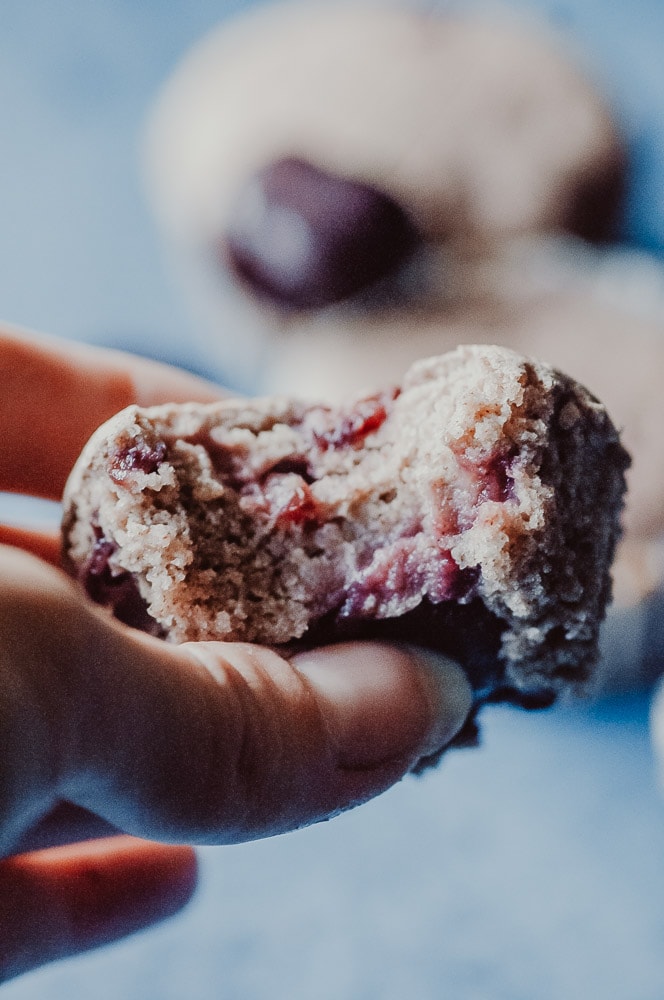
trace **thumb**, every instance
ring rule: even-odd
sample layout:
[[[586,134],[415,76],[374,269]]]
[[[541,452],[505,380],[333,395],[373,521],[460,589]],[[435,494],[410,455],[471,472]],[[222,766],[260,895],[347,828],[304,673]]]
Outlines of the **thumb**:
[[[394,646],[355,643],[303,653],[288,661],[269,649],[241,644],[199,643],[173,648],[134,633],[125,634],[130,649],[115,657],[105,676],[113,691],[114,719],[125,720],[121,732],[114,723],[101,730],[98,710],[79,769],[90,779],[69,797],[125,831],[151,838],[195,842],[228,843],[276,834],[324,819],[379,794],[407,773],[420,759],[447,744],[461,727],[471,707],[472,695],[466,676],[458,665]]]

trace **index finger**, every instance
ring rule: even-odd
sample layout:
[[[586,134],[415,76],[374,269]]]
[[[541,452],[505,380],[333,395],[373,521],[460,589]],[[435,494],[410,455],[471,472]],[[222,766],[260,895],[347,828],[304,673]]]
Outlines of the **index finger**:
[[[163,402],[214,401],[224,393],[210,383],[166,365],[120,352],[9,329],[0,329],[0,491],[15,492],[59,500],[70,470],[87,439],[98,426],[124,407],[133,403],[146,406]]]

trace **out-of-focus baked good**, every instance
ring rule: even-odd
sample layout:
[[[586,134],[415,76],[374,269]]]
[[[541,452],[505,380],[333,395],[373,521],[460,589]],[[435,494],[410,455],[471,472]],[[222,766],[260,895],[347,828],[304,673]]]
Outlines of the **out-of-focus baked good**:
[[[511,240],[532,234],[574,232],[589,240],[608,238],[617,228],[626,161],[622,139],[606,102],[559,37],[545,24],[502,15],[423,11],[395,5],[301,2],[273,3],[224,22],[189,53],[164,88],[151,117],[146,146],[148,190],[167,244],[194,302],[210,356],[229,379],[273,389],[271,364],[282,348],[280,334],[306,334],[320,319],[329,333],[360,334],[365,322],[391,324],[419,312],[442,317],[486,291],[478,285],[478,269],[501,257]]]

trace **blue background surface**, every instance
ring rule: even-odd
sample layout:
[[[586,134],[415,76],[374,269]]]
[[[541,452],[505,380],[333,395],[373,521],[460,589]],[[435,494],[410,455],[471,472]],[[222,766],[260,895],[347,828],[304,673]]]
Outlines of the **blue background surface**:
[[[648,692],[531,716],[501,707],[486,712],[483,750],[453,754],[436,773],[405,781],[373,804],[328,824],[262,843],[202,852],[202,889],[186,911],[160,928],[84,957],[53,965],[5,986],[6,1000],[94,997],[128,1000],[269,1000],[432,1000],[443,996],[461,1000],[660,1000],[664,995],[664,801],[657,789],[647,727]],[[0,41],[0,310],[10,322],[93,342],[114,344],[204,368],[206,358],[190,355],[189,317],[170,282],[142,192],[138,152],[142,124],[157,87],[187,47],[225,14],[243,5],[204,0],[2,0]],[[664,6],[656,0],[551,2],[534,0],[519,6],[542,11],[571,33],[597,73],[626,127],[634,157],[625,239],[664,257]]]

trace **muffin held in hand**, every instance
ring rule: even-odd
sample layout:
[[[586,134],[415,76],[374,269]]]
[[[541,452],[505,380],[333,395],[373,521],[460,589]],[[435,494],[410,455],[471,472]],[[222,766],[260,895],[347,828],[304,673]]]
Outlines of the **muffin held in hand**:
[[[603,406],[576,382],[548,367],[503,348],[472,346],[414,364],[400,387],[337,406],[304,404],[284,397],[126,409],[96,431],[73,470],[66,489],[63,531],[65,564],[92,597],[127,623],[172,640],[240,640],[295,648],[350,638],[383,638],[425,645],[454,658],[466,669],[479,703],[503,699],[534,707],[551,702],[564,689],[584,689],[597,658],[598,632],[610,594],[610,565],[619,531],[628,457]]]

